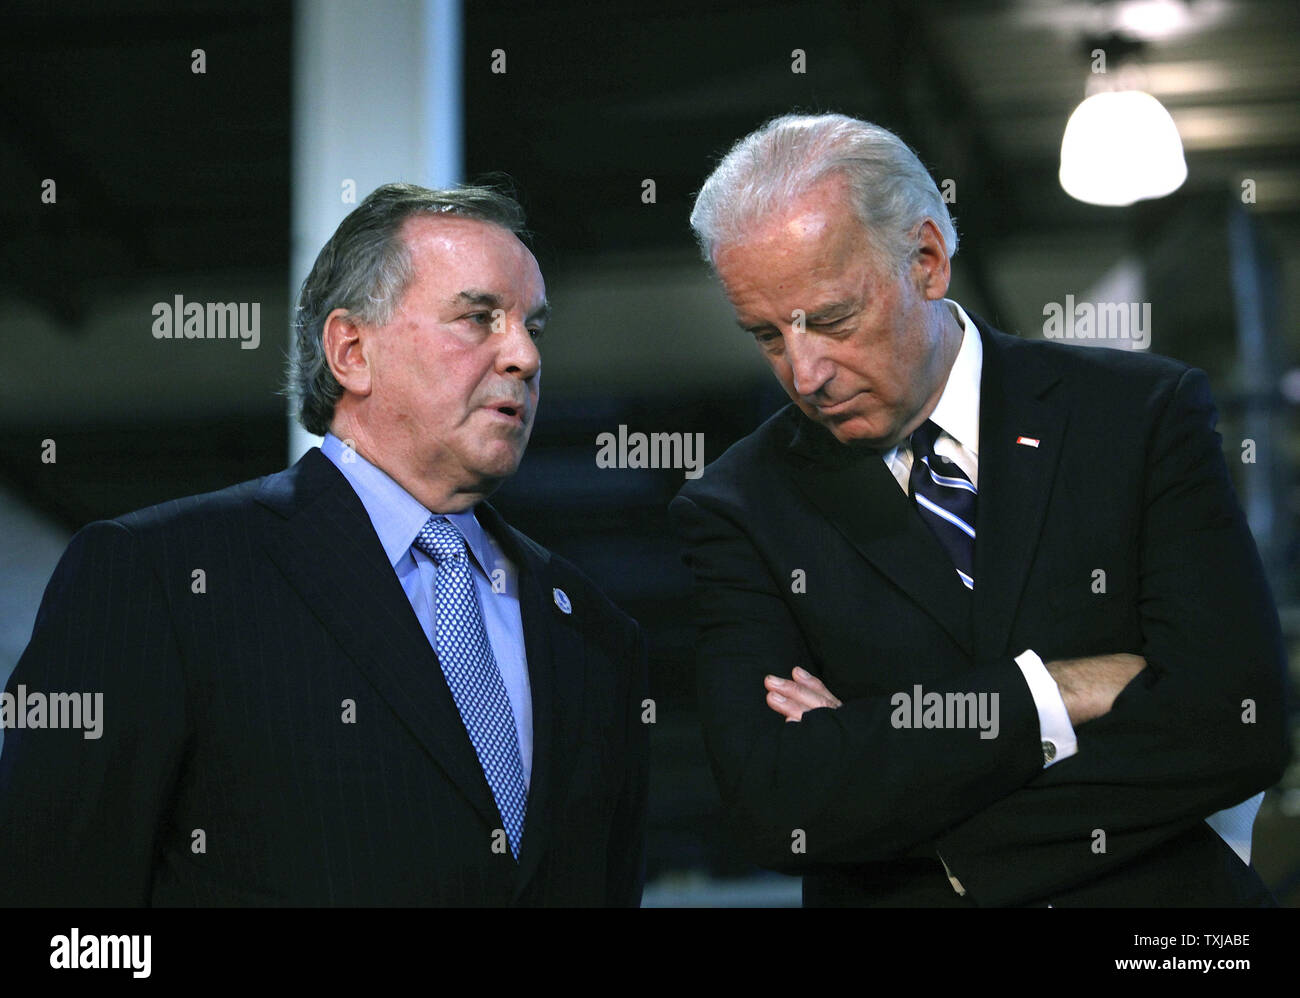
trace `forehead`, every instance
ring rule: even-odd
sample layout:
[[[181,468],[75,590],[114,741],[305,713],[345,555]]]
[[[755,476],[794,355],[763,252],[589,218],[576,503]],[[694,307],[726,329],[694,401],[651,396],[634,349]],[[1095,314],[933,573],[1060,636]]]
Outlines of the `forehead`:
[[[493,223],[451,215],[417,215],[406,220],[399,232],[408,249],[415,272],[415,283],[432,291],[448,291],[454,295],[469,285],[499,294],[532,298],[544,296],[544,285],[536,260],[526,246],[509,230]]]
[[[718,248],[714,255],[715,270],[733,304],[759,306],[767,299],[801,298],[805,308],[818,296],[839,294],[846,285],[874,279],[874,262],[867,236],[851,202],[845,180],[828,177],[785,207],[746,229],[741,237]]]

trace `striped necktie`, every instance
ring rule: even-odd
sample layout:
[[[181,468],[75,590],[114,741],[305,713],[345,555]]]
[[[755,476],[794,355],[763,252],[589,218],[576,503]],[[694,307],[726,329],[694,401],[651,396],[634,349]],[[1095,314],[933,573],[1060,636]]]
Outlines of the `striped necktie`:
[[[413,544],[432,559],[437,567],[435,644],[439,662],[498,808],[513,856],[517,859],[526,811],[526,790],[513,711],[488,638],[469,565],[465,542],[459,530],[444,517],[433,515],[421,529]]]
[[[911,435],[912,464],[909,484],[918,512],[949,555],[963,584],[969,589],[974,588],[973,559],[977,489],[956,464],[943,457],[934,454],[934,444],[941,430],[934,422],[928,420]]]

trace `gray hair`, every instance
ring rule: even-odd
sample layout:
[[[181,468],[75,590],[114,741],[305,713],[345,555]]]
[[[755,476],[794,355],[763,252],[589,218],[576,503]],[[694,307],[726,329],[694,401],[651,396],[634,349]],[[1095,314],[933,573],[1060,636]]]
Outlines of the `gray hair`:
[[[841,174],[849,184],[856,213],[878,258],[884,266],[905,268],[915,247],[915,229],[928,218],[937,226],[950,256],[957,252],[958,236],[945,202],[928,172],[913,151],[890,130],[840,114],[779,116],[737,142],[717,166],[698,193],[690,221],[706,261],[712,265],[716,248],[742,239],[754,224],[788,204],[830,175]]]
[[[404,183],[391,183],[377,188],[346,216],[320,252],[300,291],[293,326],[296,355],[291,358],[284,390],[297,403],[299,420],[308,431],[321,436],[330,428],[336,403],[343,393],[326,360],[322,339],[325,320],[334,309],[345,308],[353,320],[372,326],[388,323],[415,275],[408,248],[400,233],[405,220],[420,214],[453,215],[496,224],[518,235],[525,235],[523,209],[512,196],[487,186],[461,186],[453,189],[435,190]]]

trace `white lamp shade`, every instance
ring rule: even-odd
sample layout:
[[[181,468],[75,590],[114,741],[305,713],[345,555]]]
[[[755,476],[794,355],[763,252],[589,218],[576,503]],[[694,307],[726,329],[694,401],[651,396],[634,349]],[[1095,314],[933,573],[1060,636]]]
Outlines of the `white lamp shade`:
[[[1087,203],[1111,206],[1125,206],[1140,200],[1165,196],[1180,187],[1188,175],[1182,144],[1172,117],[1156,98],[1139,90],[1097,93],[1084,100],[1070,116],[1062,141],[1059,177],[1062,188],[1074,198]]]

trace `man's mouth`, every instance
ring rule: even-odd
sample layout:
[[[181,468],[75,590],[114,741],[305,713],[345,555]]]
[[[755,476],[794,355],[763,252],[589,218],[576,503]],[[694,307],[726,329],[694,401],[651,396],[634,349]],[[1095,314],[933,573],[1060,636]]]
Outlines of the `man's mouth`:
[[[526,412],[525,406],[511,401],[490,404],[484,408],[489,411],[522,425]]]
[[[840,414],[855,402],[861,395],[866,394],[866,390],[853,395],[842,401],[828,405],[822,405],[814,403],[819,413],[825,416],[832,416]]]

